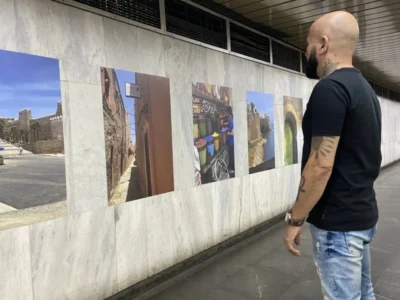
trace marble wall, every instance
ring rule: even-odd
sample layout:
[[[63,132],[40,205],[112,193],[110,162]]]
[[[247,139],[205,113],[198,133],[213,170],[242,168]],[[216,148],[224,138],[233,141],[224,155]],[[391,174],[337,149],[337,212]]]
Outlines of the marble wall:
[[[284,143],[283,120],[283,96],[302,97],[304,107],[315,83],[299,75],[178,40],[49,0],[0,0],[0,18],[4,20],[0,29],[0,49],[15,51],[57,58],[60,62],[62,83],[68,201],[69,215],[63,218],[0,232],[0,273],[5,280],[0,280],[0,299],[102,299],[115,293],[283,212],[293,204],[300,176],[299,165],[284,166],[283,147]],[[116,68],[163,76],[170,78],[175,192],[115,206],[107,207],[107,191],[100,76],[100,67]],[[235,135],[236,178],[194,188],[191,87],[191,82],[204,82],[233,88],[233,108],[236,128],[244,128]],[[248,176],[248,164],[246,90],[275,94],[275,127],[276,169]],[[382,99],[384,137],[382,147],[385,164],[400,158],[400,104]]]

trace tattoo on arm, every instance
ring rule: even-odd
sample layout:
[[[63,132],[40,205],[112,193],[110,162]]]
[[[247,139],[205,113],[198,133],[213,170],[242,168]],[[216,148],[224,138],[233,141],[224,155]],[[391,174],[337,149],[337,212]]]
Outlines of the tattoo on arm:
[[[299,187],[298,192],[296,199],[296,202],[299,198],[300,194],[300,192],[304,193],[306,192],[304,188],[305,182],[305,178],[302,174],[300,183]]]
[[[312,145],[311,143],[312,150],[312,154],[313,154],[315,159],[317,160],[319,159],[321,155],[325,157],[332,152],[334,152],[336,143],[338,138],[336,137],[327,137],[317,136],[312,138]]]

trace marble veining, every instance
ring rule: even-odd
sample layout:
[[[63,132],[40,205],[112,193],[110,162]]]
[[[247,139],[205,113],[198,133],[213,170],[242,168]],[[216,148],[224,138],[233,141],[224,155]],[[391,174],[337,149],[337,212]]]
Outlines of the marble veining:
[[[66,113],[67,117],[65,126],[67,133],[67,137],[71,137],[71,142],[67,141],[66,145],[69,156],[66,167],[69,188],[68,193],[69,202],[68,205],[70,212],[77,212],[86,211],[95,208],[107,206],[106,164],[105,160],[104,137],[104,129],[100,86],[68,82],[68,89],[69,93]]]
[[[234,140],[235,162],[235,176],[242,176],[247,175],[249,171],[248,164],[248,148],[247,117],[247,110],[246,89],[242,88],[235,88],[232,92],[232,102],[234,125]]]
[[[28,227],[22,227],[9,230],[0,231],[0,272],[1,276],[0,285],[0,299],[27,300],[33,299],[31,266],[29,238],[29,231]]]
[[[225,75],[224,62],[226,55],[226,54],[214,50],[208,49],[206,51],[206,56],[207,62],[206,69],[210,71],[207,72],[207,82],[215,84],[220,86],[224,86],[225,84],[224,79],[225,81]]]
[[[172,213],[172,206],[173,205],[172,193],[171,193],[145,199],[147,203],[146,223],[148,247],[147,259],[149,267],[149,276],[152,276],[170,267],[174,264],[175,242],[171,237],[174,233],[175,217]]]
[[[137,49],[139,64],[139,70],[136,71],[150,75],[165,76],[166,71],[165,69],[164,52],[164,37],[161,35],[141,28],[137,28],[137,41],[139,41],[137,44]]]
[[[115,230],[114,207],[107,207],[80,214],[74,214],[64,218],[29,226],[32,267],[32,274],[34,299],[104,299],[114,294],[117,289],[116,258]]]
[[[274,117],[275,121],[274,126],[275,133],[274,131],[275,145],[275,166],[276,168],[280,168],[284,166],[284,125],[283,127],[284,121],[284,108],[282,104],[277,105],[275,104],[274,107]],[[275,102],[276,104],[277,100],[275,95]]]
[[[4,50],[15,51],[17,50],[17,41],[15,38],[17,32],[16,25],[17,27],[15,8],[15,0],[8,0],[6,1],[1,1],[0,20],[3,20],[2,25],[0,28],[0,49]]]
[[[135,72],[139,72],[139,64],[141,57],[138,53],[137,27],[132,26],[128,26],[124,23],[108,18],[104,17],[103,20],[104,33],[105,49],[104,48],[105,56],[105,67],[111,67],[117,69]]]
[[[149,277],[148,262],[148,236],[147,223],[148,199],[142,199],[118,205],[115,207],[116,219],[116,246],[118,285],[119,292],[137,283],[144,278]]]
[[[166,75],[170,80],[171,106],[172,134],[174,170],[174,179],[175,189],[184,189],[194,187],[194,164],[193,141],[193,124],[192,99],[192,83],[190,77],[190,73],[187,67],[189,63],[189,57],[188,44],[179,41],[175,39],[165,38],[164,43],[164,49],[165,63],[167,72]]]

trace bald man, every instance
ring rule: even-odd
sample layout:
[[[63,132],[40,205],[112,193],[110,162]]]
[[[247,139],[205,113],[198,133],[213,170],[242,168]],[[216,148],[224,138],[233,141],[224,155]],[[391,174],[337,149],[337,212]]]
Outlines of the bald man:
[[[301,228],[306,219],[310,224],[313,243],[314,258],[320,279],[325,300],[370,300],[375,298],[371,281],[371,267],[369,245],[374,236],[378,219],[378,208],[373,185],[380,171],[381,159],[381,114],[379,102],[374,92],[359,70],[352,66],[352,61],[359,35],[357,20],[351,14],[344,12],[335,12],[320,17],[310,28],[308,38],[306,76],[313,79],[320,79],[313,89],[303,120],[304,145],[302,163],[302,175],[297,199],[293,208],[286,216],[287,228],[284,237],[286,248],[295,255],[301,255],[293,244],[299,245]]]

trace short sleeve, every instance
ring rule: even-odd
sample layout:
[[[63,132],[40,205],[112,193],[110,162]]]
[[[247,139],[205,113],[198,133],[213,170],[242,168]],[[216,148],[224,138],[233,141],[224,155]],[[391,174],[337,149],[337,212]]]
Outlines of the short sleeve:
[[[340,136],[341,134],[346,114],[349,101],[344,88],[338,83],[332,80],[325,79],[317,83],[313,91],[310,99],[311,103],[312,119],[312,136]]]

